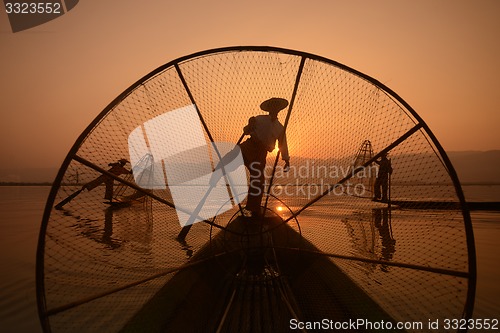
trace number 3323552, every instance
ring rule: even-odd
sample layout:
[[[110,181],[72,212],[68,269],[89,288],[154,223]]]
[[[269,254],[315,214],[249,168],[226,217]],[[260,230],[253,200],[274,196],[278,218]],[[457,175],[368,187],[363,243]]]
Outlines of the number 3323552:
[[[44,2],[40,3],[23,3],[15,2],[11,3],[7,2],[9,3],[5,3],[6,13],[9,14],[61,14],[61,4],[59,3]]]

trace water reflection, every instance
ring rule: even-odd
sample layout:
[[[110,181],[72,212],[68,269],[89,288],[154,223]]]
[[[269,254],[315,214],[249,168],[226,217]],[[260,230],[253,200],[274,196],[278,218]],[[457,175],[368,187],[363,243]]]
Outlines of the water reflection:
[[[100,244],[104,244],[108,250],[117,250],[129,244],[133,244],[130,248],[135,252],[142,254],[151,255],[153,234],[153,215],[150,203],[146,202],[139,202],[134,204],[122,205],[112,205],[102,210],[89,211],[85,217],[81,216],[70,210],[64,209],[62,211],[64,215],[72,218],[78,222],[71,226],[81,235],[88,239]]]
[[[372,209],[372,213],[373,221],[375,226],[378,230],[380,236],[382,249],[381,250],[381,260],[391,261],[395,252],[395,247],[396,241],[393,237],[391,219],[392,215],[390,210],[392,209],[384,208],[382,209]],[[381,271],[388,272],[388,267],[383,264],[381,266]]]
[[[75,215],[72,211],[64,209],[62,211],[63,215],[74,219],[78,222],[72,225],[73,228],[77,230],[79,234],[97,243],[106,245],[107,248],[114,249],[121,247],[122,243],[119,239],[115,239],[112,237],[113,233],[112,210],[105,210],[104,226],[103,228],[99,226],[99,219],[89,218],[83,218],[79,215]]]
[[[108,207],[105,211],[105,215],[104,230],[102,238],[103,243],[107,244],[111,249],[115,249],[121,246],[121,242],[117,241],[116,241],[112,238],[113,232],[113,209],[112,207]]]
[[[351,242],[352,255],[359,258],[379,261],[379,263],[356,262],[356,265],[362,266],[367,274],[374,272],[379,266],[381,271],[388,272],[390,268],[382,262],[392,260],[396,249],[396,241],[393,235],[392,228],[392,216],[391,209],[387,208],[372,209],[370,213],[366,212],[355,214],[353,218],[345,218],[342,220],[346,225],[348,234]]]

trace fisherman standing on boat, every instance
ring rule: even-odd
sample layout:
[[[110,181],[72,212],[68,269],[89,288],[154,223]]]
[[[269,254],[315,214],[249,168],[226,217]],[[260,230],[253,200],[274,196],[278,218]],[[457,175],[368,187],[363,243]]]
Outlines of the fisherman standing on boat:
[[[391,161],[387,157],[387,153],[383,153],[380,160],[374,161],[379,165],[378,174],[374,186],[374,196],[373,200],[377,201],[388,202],[388,188],[389,178],[393,170],[391,165]]]
[[[278,121],[278,113],[288,106],[288,100],[281,98],[272,98],[261,103],[260,108],[270,114],[268,115],[261,115],[250,118],[247,126],[244,127],[244,135],[250,135],[250,138],[239,144],[245,165],[250,174],[250,180],[246,210],[249,211],[252,217],[261,216],[261,201],[263,196],[265,177],[264,171],[266,163],[267,151],[272,152],[275,148],[277,140],[282,159],[285,161],[284,171],[289,171],[289,156],[284,126]]]
[[[111,204],[113,196],[113,189],[114,179],[106,175],[101,175],[92,181],[86,184],[82,188],[82,190],[85,189],[88,191],[92,190],[103,183],[105,183],[106,188],[105,191],[104,199],[109,201]],[[124,167],[129,161],[125,159],[121,159],[117,162],[107,164],[111,167],[108,171],[114,175],[118,176],[124,174],[131,174],[132,172]]]
[[[106,187],[105,194],[104,198],[110,202],[111,204],[113,195],[113,178],[103,174],[92,181],[82,186],[82,188],[73,193],[53,207],[58,210],[64,209],[62,207],[72,200],[84,190],[90,191],[105,182]],[[119,162],[107,164],[112,167],[107,171],[117,176],[124,174],[128,174],[133,172],[124,168],[125,163],[130,163],[125,159],[120,159]]]
[[[281,98],[271,98],[261,103],[260,108],[270,114],[251,117],[243,130],[243,135],[240,140],[246,135],[250,135],[250,138],[243,142],[237,144],[240,149],[234,149],[223,157],[216,167],[226,166],[234,159],[234,155],[241,151],[245,167],[249,170],[250,178],[250,182],[248,192],[247,203],[243,213],[246,217],[257,217],[261,216],[261,203],[264,191],[265,169],[267,153],[274,150],[277,140],[282,158],[285,162],[284,170],[286,173],[289,169],[289,157],[285,131],[284,126],[278,121],[278,113],[288,106],[288,100]],[[192,223],[184,226],[176,238],[179,242],[184,243],[187,234],[192,226]],[[217,183],[218,179],[215,179],[210,182]]]

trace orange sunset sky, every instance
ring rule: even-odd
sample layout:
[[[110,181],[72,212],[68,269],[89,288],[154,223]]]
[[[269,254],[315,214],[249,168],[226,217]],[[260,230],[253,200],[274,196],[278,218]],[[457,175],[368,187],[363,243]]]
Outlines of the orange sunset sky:
[[[0,113],[0,168],[58,167],[79,135],[107,104],[138,79],[164,63],[198,51],[220,47],[242,45],[263,45],[287,48],[315,54],[337,61],[379,80],[407,101],[425,121],[447,151],[500,149],[500,19],[500,1],[425,0],[421,1],[337,1],[333,0],[289,1],[181,1],[83,0],[70,12],[48,23],[17,33],[12,33],[3,5],[0,15]]]

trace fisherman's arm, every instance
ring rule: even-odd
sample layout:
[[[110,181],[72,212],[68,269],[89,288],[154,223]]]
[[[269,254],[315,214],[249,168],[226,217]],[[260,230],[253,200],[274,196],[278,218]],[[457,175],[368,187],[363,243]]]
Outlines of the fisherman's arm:
[[[118,175],[125,174],[132,174],[132,170],[129,170],[119,165],[115,165],[117,166],[113,166],[112,170],[108,170],[112,173],[118,176]]]
[[[289,170],[290,166],[289,160],[290,160],[287,143],[286,134],[283,134],[282,138],[279,141],[279,147],[283,162],[284,160],[285,162],[284,171],[286,172]]]
[[[255,125],[255,117],[251,117],[250,119],[249,117],[248,125],[244,127],[243,131],[245,135],[249,135],[250,134],[254,131]]]

